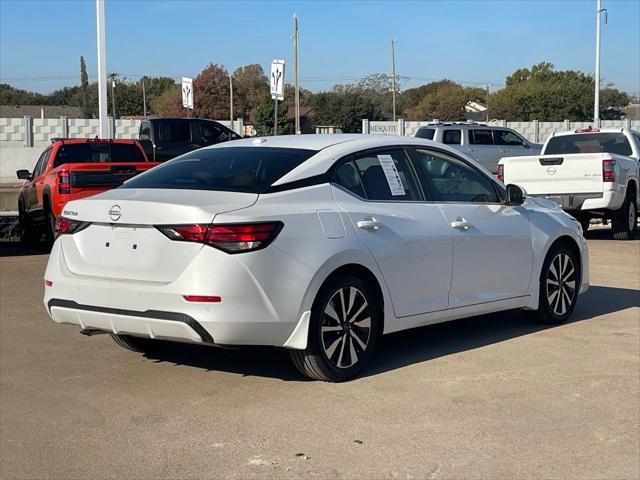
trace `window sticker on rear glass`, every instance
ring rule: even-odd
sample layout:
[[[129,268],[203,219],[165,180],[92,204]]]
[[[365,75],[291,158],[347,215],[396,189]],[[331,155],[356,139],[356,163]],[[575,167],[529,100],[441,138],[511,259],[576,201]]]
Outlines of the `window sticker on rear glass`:
[[[377,155],[378,160],[383,170],[392,196],[405,196],[405,190],[401,179],[392,157],[388,155]]]

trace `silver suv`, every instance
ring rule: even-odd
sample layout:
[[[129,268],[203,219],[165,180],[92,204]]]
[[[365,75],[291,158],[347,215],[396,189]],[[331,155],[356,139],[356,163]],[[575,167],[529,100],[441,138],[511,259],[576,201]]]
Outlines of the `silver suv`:
[[[531,143],[514,130],[508,128],[471,123],[434,123],[419,128],[413,136],[431,140],[449,145],[472,157],[496,175],[498,161],[503,157],[508,157],[540,154],[542,148],[541,144]]]

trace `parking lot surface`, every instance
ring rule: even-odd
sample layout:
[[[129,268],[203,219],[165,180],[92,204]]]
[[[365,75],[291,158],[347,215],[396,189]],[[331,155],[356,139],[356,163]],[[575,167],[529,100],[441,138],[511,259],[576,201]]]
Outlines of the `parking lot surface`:
[[[60,326],[49,320],[41,302],[46,255],[9,246],[0,247],[0,478],[471,478],[640,478],[640,241],[615,242],[606,230],[589,232],[592,289],[580,299],[570,324],[549,328],[528,322],[519,312],[507,312],[422,328],[385,337],[361,378],[340,385],[308,381],[295,370],[286,352],[261,347],[231,350],[177,344],[160,357],[148,357],[121,349],[107,336],[83,337],[73,326]]]

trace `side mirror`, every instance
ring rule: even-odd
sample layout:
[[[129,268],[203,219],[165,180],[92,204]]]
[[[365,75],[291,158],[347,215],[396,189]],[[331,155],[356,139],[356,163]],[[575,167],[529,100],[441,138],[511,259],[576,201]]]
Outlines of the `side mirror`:
[[[24,169],[21,169],[16,171],[17,178],[21,180],[28,180],[31,178],[31,174],[28,170]]]
[[[506,186],[507,205],[514,206],[522,205],[526,199],[526,191],[518,185],[510,184]]]
[[[523,147],[526,148],[530,148],[531,146],[527,141],[523,141],[522,144]]]

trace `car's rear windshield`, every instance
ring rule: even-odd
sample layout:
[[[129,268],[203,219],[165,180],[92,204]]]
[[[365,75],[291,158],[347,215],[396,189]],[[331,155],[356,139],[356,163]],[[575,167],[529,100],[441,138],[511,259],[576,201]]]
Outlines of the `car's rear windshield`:
[[[550,138],[544,153],[549,154],[599,153],[610,153],[628,156],[632,155],[632,149],[625,135],[621,133],[584,133],[572,135],[564,135]]]
[[[435,132],[435,130],[430,128],[419,128],[415,135],[416,137],[426,139],[433,140]]]
[[[144,162],[145,158],[142,152],[138,146],[134,144],[114,143],[74,143],[61,145],[56,155],[55,162],[55,166],[70,163],[114,163],[137,162]]]
[[[294,168],[298,166],[317,152],[313,150],[266,147],[227,147],[197,150],[169,161],[124,183],[121,188],[183,189],[192,190],[211,190],[256,193],[262,193],[275,182]]]

